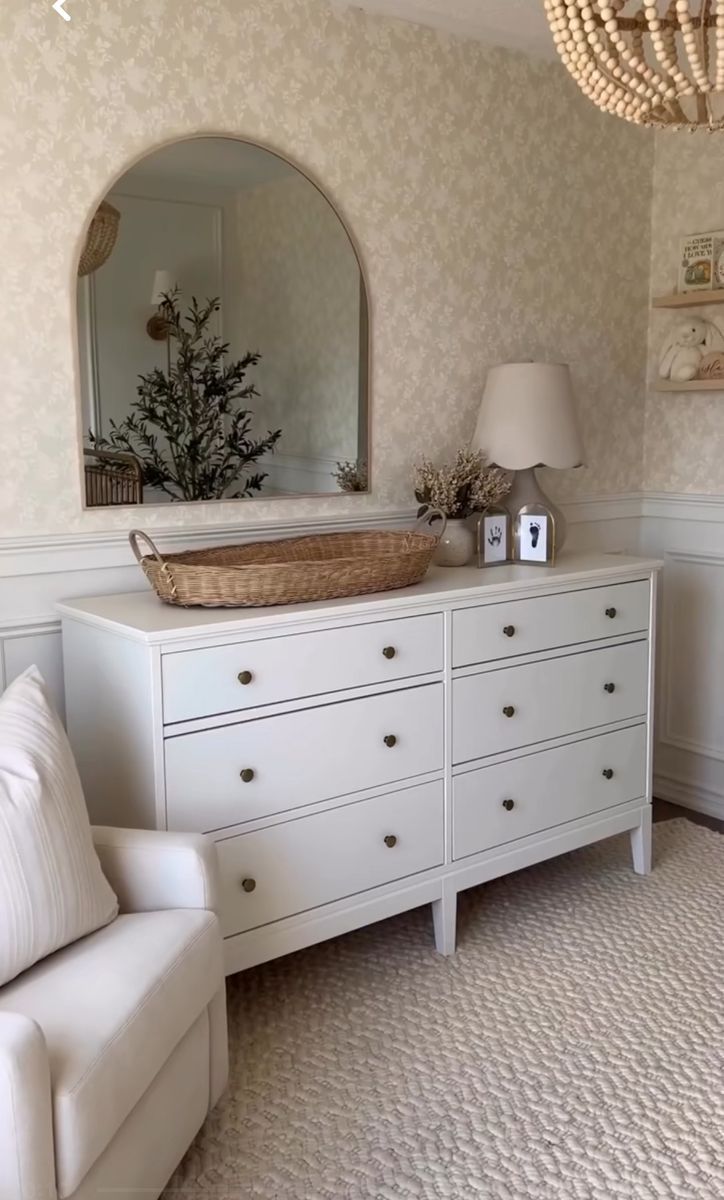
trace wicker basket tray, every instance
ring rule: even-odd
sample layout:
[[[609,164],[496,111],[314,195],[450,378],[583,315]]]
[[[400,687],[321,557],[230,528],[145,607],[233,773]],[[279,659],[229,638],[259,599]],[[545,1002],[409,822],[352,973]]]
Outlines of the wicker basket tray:
[[[374,531],[327,534],[182,552],[162,557],[147,534],[134,529],[128,536],[134,553],[151,585],[163,601],[180,606],[249,607],[292,604],[403,588],[419,582],[427,572],[439,539],[429,531]],[[151,554],[142,554],[139,544],[143,540]]]

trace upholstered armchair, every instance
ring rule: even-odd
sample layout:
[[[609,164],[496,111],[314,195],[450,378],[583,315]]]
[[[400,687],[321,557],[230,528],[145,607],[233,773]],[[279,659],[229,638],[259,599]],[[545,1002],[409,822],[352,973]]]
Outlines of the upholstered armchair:
[[[109,924],[46,957],[0,989],[0,1200],[156,1200],[224,1087],[227,1077],[227,1036],[221,937],[217,917],[215,848],[199,836],[97,828],[92,833],[103,871],[119,899],[120,915]]]

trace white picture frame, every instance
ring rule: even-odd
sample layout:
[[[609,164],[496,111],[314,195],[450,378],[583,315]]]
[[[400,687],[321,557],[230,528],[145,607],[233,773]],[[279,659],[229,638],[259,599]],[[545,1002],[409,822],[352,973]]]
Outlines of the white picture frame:
[[[510,512],[504,506],[491,506],[480,514],[477,524],[476,549],[478,567],[497,566],[512,562],[512,518]]]
[[[556,524],[554,515],[551,510],[542,505],[526,505],[516,514],[514,536],[514,558],[517,562],[535,565],[551,565],[555,562],[556,544]]]

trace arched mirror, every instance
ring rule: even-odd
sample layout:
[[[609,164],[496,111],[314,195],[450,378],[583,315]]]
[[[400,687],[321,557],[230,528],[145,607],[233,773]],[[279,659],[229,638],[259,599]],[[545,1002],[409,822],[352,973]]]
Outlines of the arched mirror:
[[[343,222],[321,191],[294,166],[264,148],[232,138],[199,137],[175,143],[148,155],[118,181],[94,216],[79,266],[78,302],[86,505],[153,504],[366,491],[368,487],[368,314],[366,290],[357,254]]]

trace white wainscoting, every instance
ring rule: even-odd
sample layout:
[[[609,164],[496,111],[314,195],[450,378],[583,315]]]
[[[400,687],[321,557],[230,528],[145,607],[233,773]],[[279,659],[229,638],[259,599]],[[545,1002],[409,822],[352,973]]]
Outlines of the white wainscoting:
[[[640,548],[666,560],[660,596],[655,771],[655,793],[660,797],[724,819],[724,497],[648,494],[642,497]]]
[[[28,666],[35,662],[41,669],[62,712],[63,704],[62,653],[60,626],[55,607],[59,599],[139,590],[148,586],[130,550],[126,533],[92,534],[22,538],[0,538],[0,690]],[[395,528],[410,525],[412,515],[409,510],[397,510],[355,518],[333,518],[323,521],[266,522],[235,529],[228,526],[210,526],[192,531],[180,529],[153,530],[153,536],[160,550],[167,552],[188,548],[297,535],[317,531],[321,526],[328,531],[355,528]]]
[[[591,498],[566,505],[570,548],[639,552],[663,558],[666,563],[660,593],[657,688],[656,795],[724,819],[724,497],[646,494]],[[59,599],[139,589],[147,586],[131,554],[125,533],[0,540],[0,688],[33,661],[42,668],[58,701],[62,706],[62,651],[55,605]],[[353,517],[248,525],[240,529],[216,526],[194,531],[162,530],[153,532],[162,550],[300,534],[313,531],[371,527],[392,528],[409,526],[414,515],[409,509]]]
[[[660,598],[657,685],[657,742],[655,758],[655,794],[724,820],[724,497],[650,494],[591,498],[566,505],[570,548],[639,552],[665,559]],[[62,650],[55,603],[64,598],[140,589],[147,586],[131,554],[125,533],[0,540],[0,689],[32,662],[36,662],[47,678],[58,702],[62,707]],[[291,536],[313,531],[371,527],[392,528],[409,526],[414,515],[409,509],[351,517],[251,525],[236,530],[227,526],[153,532],[162,550],[271,537]]]
[[[148,586],[131,553],[126,533],[111,533],[0,539],[0,690],[31,663],[37,663],[43,672],[61,709],[63,698],[61,635],[55,605],[60,599],[137,590]],[[309,532],[362,528],[406,528],[414,522],[414,509],[399,509],[350,517],[263,523],[235,529],[228,526],[210,526],[192,531],[155,529],[152,536],[162,551],[304,534]],[[567,506],[570,546],[620,551],[637,550],[640,500],[634,495],[588,499]]]
[[[592,502],[574,506],[573,543],[617,549],[621,543],[642,553],[664,559],[665,567],[659,590],[655,788],[655,795],[724,820],[724,496],[644,493],[636,497],[612,497],[607,504]]]

